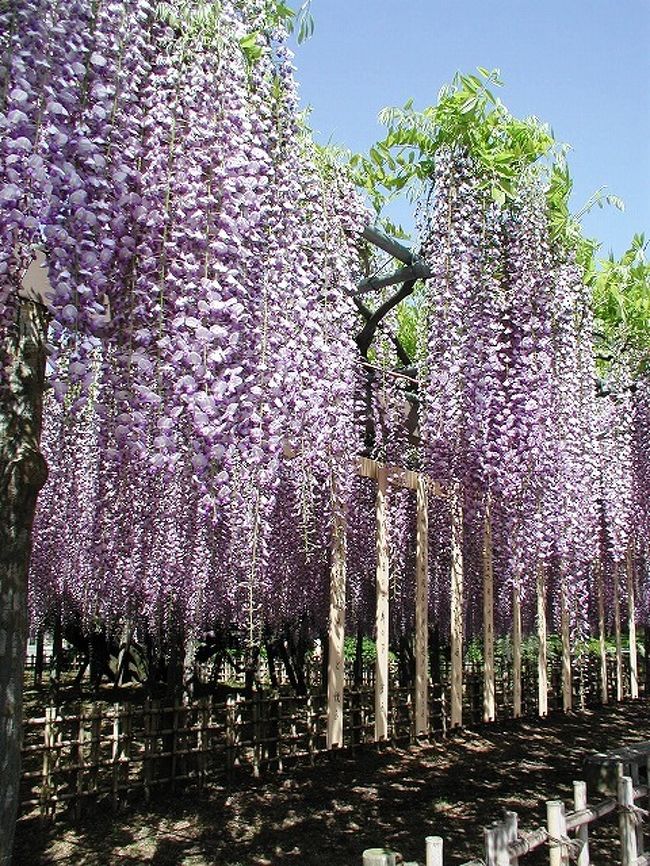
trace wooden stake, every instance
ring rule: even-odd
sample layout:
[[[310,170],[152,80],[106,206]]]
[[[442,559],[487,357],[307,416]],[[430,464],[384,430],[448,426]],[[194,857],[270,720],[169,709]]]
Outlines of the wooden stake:
[[[386,469],[382,467],[378,472],[378,484],[376,500],[376,546],[377,556],[376,579],[376,657],[375,680],[375,741],[387,740],[388,734],[388,661],[389,637],[389,564],[387,514],[387,495],[388,477]]]
[[[634,699],[639,698],[638,679],[638,670],[636,636],[635,605],[634,569],[633,554],[633,546],[630,542],[627,549],[626,560],[627,588],[628,598],[628,624],[629,646],[630,686],[630,697]]]
[[[521,614],[521,600],[519,586],[515,585],[513,588],[513,714],[514,718],[519,718],[522,713],[522,637]]]
[[[608,675],[606,645],[605,609],[604,594],[604,587],[602,561],[599,555],[595,565],[598,599],[599,639],[600,668],[601,682],[601,702],[606,705],[609,700]]]
[[[566,844],[567,833],[565,807],[563,801],[547,801],[546,805],[547,809],[547,827],[549,838],[549,862],[550,866],[568,866],[570,861],[568,848]]]
[[[621,620],[620,605],[620,591],[619,587],[620,573],[620,568],[617,562],[614,567],[614,610],[615,630],[616,652],[616,700],[620,702],[623,698],[623,673],[622,650]]]
[[[562,650],[562,682],[563,708],[564,712],[571,712],[573,703],[572,684],[571,655],[570,628],[566,590],[564,584],[561,589],[561,628]]]
[[[589,866],[590,860],[588,840],[589,832],[589,824],[586,822],[576,830],[576,838],[582,842],[582,848],[577,858],[577,866]],[[587,789],[585,781],[573,781],[574,799],[574,811],[579,812],[587,809]]]
[[[443,838],[439,836],[428,836],[425,838],[426,850],[426,866],[443,866]]]
[[[548,683],[547,660],[547,627],[546,604],[545,577],[544,563],[539,562],[537,568],[537,625],[539,646],[538,651],[538,710],[540,716],[546,716],[548,712]]]
[[[418,479],[417,495],[416,579],[415,618],[415,732],[416,736],[428,736],[428,497],[424,478],[421,475]]]
[[[455,490],[451,498],[451,518],[452,528],[451,551],[451,718],[450,723],[452,728],[462,725],[463,654],[463,526],[462,505],[460,499],[460,490]]]
[[[346,576],[345,549],[346,549],[344,520],[336,513],[333,534],[330,579],[330,605],[329,630],[327,720],[327,749],[343,746],[343,703],[344,681],[344,639]]]
[[[483,535],[483,603],[484,671],[483,694],[483,721],[495,721],[495,682],[494,659],[494,583],[491,518],[490,513],[490,505],[488,501],[484,518]]]
[[[627,776],[620,776],[618,782],[619,827],[621,846],[621,866],[635,866],[638,856],[636,828],[634,818],[634,796],[632,779]]]

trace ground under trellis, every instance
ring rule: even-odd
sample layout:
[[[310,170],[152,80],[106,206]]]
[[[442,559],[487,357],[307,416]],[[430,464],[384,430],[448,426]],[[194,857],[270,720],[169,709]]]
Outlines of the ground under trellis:
[[[650,703],[647,699],[599,708],[583,714],[513,722],[475,732],[460,731],[441,743],[404,751],[383,747],[350,759],[323,760],[315,768],[297,767],[287,776],[274,776],[242,784],[206,786],[203,791],[168,797],[147,808],[133,811],[119,819],[102,816],[78,825],[48,829],[30,821],[19,825],[16,862],[22,866],[144,864],[199,866],[267,866],[284,863],[305,866],[352,866],[360,863],[363,849],[382,843],[403,853],[406,859],[421,857],[422,838],[431,832],[445,837],[449,864],[460,864],[480,851],[483,826],[500,817],[503,808],[515,809],[526,828],[543,823],[545,799],[570,799],[572,779],[581,778],[584,756],[628,742],[650,738]],[[595,862],[618,864],[615,818],[595,832],[589,842]],[[543,861],[532,856],[525,861],[532,866]]]

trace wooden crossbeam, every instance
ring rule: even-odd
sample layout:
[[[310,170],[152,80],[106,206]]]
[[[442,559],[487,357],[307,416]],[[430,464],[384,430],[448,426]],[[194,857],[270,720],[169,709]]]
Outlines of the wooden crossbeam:
[[[369,458],[361,457],[358,464],[358,474],[363,477],[377,480],[381,471],[386,470],[388,483],[394,486],[417,491],[419,479],[423,479],[429,493],[437,496],[446,497],[446,489],[438,482],[430,479],[422,473],[390,465],[386,465]]]

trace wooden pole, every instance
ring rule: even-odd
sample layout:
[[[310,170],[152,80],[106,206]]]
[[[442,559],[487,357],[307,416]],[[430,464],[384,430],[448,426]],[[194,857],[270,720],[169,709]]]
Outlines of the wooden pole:
[[[596,564],[596,575],[598,599],[599,643],[601,686],[601,700],[603,704],[607,704],[609,700],[608,675],[607,664],[605,610],[603,570],[601,558],[599,554]]]
[[[571,653],[570,628],[566,587],[563,582],[561,589],[561,629],[562,651],[562,684],[563,706],[564,712],[571,712],[573,703],[572,684]]]
[[[522,713],[522,636],[521,613],[521,602],[520,589],[518,583],[513,586],[513,714],[514,718],[519,718]]]
[[[586,822],[576,830],[576,838],[582,842],[582,847],[577,859],[577,866],[589,866],[590,860],[588,839],[589,833],[589,824]],[[587,808],[587,789],[585,781],[573,781],[574,799],[574,811],[579,812]]]
[[[428,736],[428,498],[424,476],[419,476],[417,487],[416,587],[415,612],[415,687],[415,736]]]
[[[462,505],[460,499],[460,492],[457,488],[451,495],[451,521],[452,527],[451,552],[451,728],[462,725],[463,654],[463,524]]]
[[[539,562],[537,568],[537,609],[538,651],[538,710],[540,716],[546,716],[548,712],[548,683],[547,660],[547,627],[546,604],[545,575],[544,563]]]
[[[616,700],[620,702],[623,698],[623,674],[622,651],[621,619],[620,606],[620,590],[619,586],[620,576],[620,568],[618,562],[614,566],[614,618],[615,630],[616,652]]]
[[[627,590],[628,598],[628,624],[629,646],[630,686],[630,697],[634,699],[639,698],[638,677],[638,665],[637,656],[636,633],[635,595],[634,574],[633,547],[631,542],[627,548],[626,559]]]
[[[346,543],[345,526],[342,516],[336,512],[334,522],[330,578],[329,650],[328,658],[327,735],[327,749],[343,746],[343,703],[344,681],[344,637],[346,581]]]
[[[386,469],[382,467],[378,472],[378,484],[376,500],[376,546],[377,556],[376,579],[376,657],[375,680],[375,741],[387,740],[388,734],[388,662],[389,640],[389,567],[387,513],[387,494],[388,478]]]
[[[495,681],[494,658],[494,580],[492,538],[492,529],[489,500],[488,499],[484,516],[482,557],[483,561],[483,624],[484,652],[483,671],[484,675],[483,688],[483,721],[495,721]]]

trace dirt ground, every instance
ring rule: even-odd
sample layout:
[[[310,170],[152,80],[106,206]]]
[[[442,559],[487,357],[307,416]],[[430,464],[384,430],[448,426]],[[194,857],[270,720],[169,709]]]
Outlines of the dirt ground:
[[[571,800],[573,779],[583,778],[582,761],[591,753],[650,738],[650,701],[643,700],[569,716],[559,715],[473,731],[463,730],[441,742],[408,750],[385,749],[322,760],[316,767],[297,767],[278,775],[236,781],[228,786],[184,790],[146,806],[137,805],[117,816],[101,808],[77,825],[70,822],[48,826],[36,821],[19,822],[15,866],[62,864],[72,866],[110,866],[144,864],[166,866],[361,866],[363,849],[385,845],[402,853],[405,860],[424,861],[424,837],[437,834],[445,839],[445,864],[459,864],[482,855],[482,827],[501,817],[504,807],[518,812],[520,828],[531,829],[544,823],[546,799]],[[602,866],[619,863],[615,827],[610,815],[591,840],[593,861]],[[547,862],[547,851],[526,856],[525,865]],[[590,802],[603,796],[593,792]]]

